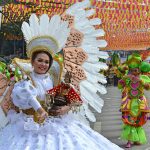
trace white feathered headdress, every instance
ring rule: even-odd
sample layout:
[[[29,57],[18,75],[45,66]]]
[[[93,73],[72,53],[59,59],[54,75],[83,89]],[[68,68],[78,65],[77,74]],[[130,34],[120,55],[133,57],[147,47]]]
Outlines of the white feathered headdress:
[[[23,22],[22,27],[22,31],[27,44],[27,54],[29,58],[30,58],[33,52],[39,50],[43,50],[47,51],[53,56],[63,48],[67,40],[68,35],[69,37],[70,30],[68,27],[68,22],[64,21],[62,21],[59,15],[54,15],[50,20],[47,14],[43,14],[39,19],[35,14],[30,15],[29,24],[27,22]]]

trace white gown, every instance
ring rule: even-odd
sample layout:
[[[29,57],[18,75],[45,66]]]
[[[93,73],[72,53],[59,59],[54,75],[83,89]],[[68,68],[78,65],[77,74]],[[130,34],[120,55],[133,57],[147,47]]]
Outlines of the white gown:
[[[65,115],[58,118],[55,117],[47,119],[44,124],[40,126],[32,120],[32,116],[29,116],[23,113],[17,113],[13,110],[10,110],[8,116],[9,120],[9,124],[4,128],[0,132],[0,150],[120,150],[121,148],[116,145],[112,143],[107,139],[87,126],[76,120],[71,112]],[[23,81],[16,83],[12,93],[12,99],[15,105],[22,109],[26,109],[33,108],[36,110],[40,107],[40,103],[36,100],[36,96],[43,101],[45,97],[45,91],[52,88],[53,86],[51,78],[47,75],[39,75],[32,73],[31,75],[34,81],[35,81],[36,87],[33,87],[31,81]]]

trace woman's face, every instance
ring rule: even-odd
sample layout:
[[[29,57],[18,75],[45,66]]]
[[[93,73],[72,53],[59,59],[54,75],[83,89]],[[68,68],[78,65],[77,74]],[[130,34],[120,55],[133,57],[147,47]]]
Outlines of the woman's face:
[[[33,68],[34,66],[34,71],[39,74],[44,74],[48,71],[50,63],[49,65],[50,62],[49,57],[47,54],[43,53],[39,53],[36,57],[32,62]]]

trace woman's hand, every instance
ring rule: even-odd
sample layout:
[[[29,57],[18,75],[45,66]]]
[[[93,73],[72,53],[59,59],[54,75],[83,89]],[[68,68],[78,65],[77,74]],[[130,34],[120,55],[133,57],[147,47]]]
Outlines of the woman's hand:
[[[56,112],[58,115],[63,115],[67,113],[71,110],[71,106],[65,105],[66,106],[62,106],[57,109]]]
[[[42,107],[37,110],[38,116],[38,123],[42,123],[48,116],[48,114]]]

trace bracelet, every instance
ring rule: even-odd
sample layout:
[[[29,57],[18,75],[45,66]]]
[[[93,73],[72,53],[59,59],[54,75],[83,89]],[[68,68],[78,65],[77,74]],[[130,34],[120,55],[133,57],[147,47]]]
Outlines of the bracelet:
[[[71,109],[73,113],[76,113],[80,111],[80,109],[81,103],[72,103],[68,106],[70,106],[70,111]]]

